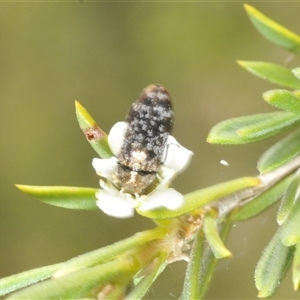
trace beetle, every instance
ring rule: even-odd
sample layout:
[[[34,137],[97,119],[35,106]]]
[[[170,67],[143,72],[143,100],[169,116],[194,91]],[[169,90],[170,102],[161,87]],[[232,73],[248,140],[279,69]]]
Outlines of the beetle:
[[[152,84],[145,88],[136,101],[132,105],[128,113],[125,121],[127,126],[119,154],[117,155],[118,163],[117,168],[112,181],[115,186],[125,193],[136,195],[145,194],[148,188],[157,182],[157,173],[163,162],[163,157],[167,140],[172,128],[174,116],[170,95],[163,86],[156,84]]]

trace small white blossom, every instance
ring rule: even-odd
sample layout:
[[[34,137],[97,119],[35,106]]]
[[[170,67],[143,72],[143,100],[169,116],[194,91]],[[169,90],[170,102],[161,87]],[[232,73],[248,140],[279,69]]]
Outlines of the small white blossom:
[[[112,187],[108,189],[107,188],[100,190],[96,193],[96,196],[98,200],[97,205],[102,211],[108,215],[120,218],[125,218],[132,217],[134,214],[134,210],[133,199],[129,197],[130,196],[120,192],[120,191],[113,187]]]
[[[172,210],[179,208],[182,204],[184,200],[184,196],[174,189],[168,187],[171,182],[177,174],[185,170],[191,160],[193,153],[180,145],[173,136],[169,135],[165,147],[162,159],[163,162],[157,172],[158,185],[149,193],[145,195],[141,195],[137,194],[133,195],[126,193],[116,188],[112,182],[118,165],[118,161],[117,157],[121,150],[127,125],[125,122],[117,122],[112,128],[108,136],[108,143],[111,150],[115,156],[108,159],[103,159],[95,158],[92,163],[97,173],[103,179],[100,179],[100,185],[102,189],[96,193],[97,201],[97,206],[105,213],[114,217],[125,218],[133,216],[136,207],[141,211],[148,211],[156,208],[163,207]]]

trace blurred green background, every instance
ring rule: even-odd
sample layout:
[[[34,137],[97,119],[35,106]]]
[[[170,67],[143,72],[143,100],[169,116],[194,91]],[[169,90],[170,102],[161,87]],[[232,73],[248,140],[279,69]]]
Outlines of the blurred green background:
[[[167,87],[172,97],[176,116],[173,134],[180,143],[195,153],[191,166],[175,180],[174,187],[183,193],[240,176],[256,174],[256,161],[271,141],[243,146],[217,146],[207,144],[205,140],[209,129],[218,122],[230,117],[273,110],[261,99],[262,92],[275,87],[250,75],[236,64],[237,59],[270,61],[292,67],[300,65],[294,57],[263,39],[255,30],[246,15],[241,2],[133,2],[120,2],[86,3],[81,1],[69,3],[0,3],[0,68],[1,138],[0,259],[0,277],[45,265],[56,263],[125,238],[136,232],[154,227],[152,222],[139,216],[123,220],[111,218],[98,211],[91,212],[66,210],[46,205],[18,191],[13,184],[49,185],[98,186],[98,179],[90,163],[96,154],[86,141],[76,121],[73,101],[79,99],[106,132],[116,122],[124,119],[128,109],[143,88],[151,83],[160,83]],[[276,206],[255,219],[235,224],[227,244],[235,257],[220,262],[207,297],[209,299],[255,299],[257,294],[253,279],[254,269],[263,249],[276,229]],[[186,262],[179,262],[170,266],[149,293],[148,299],[177,299],[180,294]],[[300,3],[278,3],[256,2],[255,7],[292,30],[300,33],[299,20]],[[289,272],[273,299],[299,299],[299,294],[292,291],[291,273]],[[229,168],[220,164],[221,158],[229,162]]]

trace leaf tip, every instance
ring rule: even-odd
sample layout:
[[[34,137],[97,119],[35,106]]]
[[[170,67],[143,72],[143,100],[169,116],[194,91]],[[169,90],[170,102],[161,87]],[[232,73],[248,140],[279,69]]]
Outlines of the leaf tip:
[[[241,60],[237,60],[238,65],[239,65],[244,68],[248,67],[247,66],[246,63],[247,65],[247,61]]]
[[[77,100],[75,100],[75,108],[76,112],[78,112],[86,109],[80,104],[81,103]]]
[[[206,142],[211,143],[213,143],[213,137],[209,134],[206,139]]]
[[[294,291],[297,291],[299,289],[300,283],[300,278],[295,278],[293,281],[293,285]]]
[[[260,291],[257,296],[259,298],[264,298],[268,297],[266,294],[266,293]]]
[[[257,297],[260,298],[264,298],[269,297],[272,293],[272,292],[267,286],[263,286],[260,288],[258,288],[259,290]]]
[[[25,191],[26,187],[26,185],[16,184],[15,183],[15,187],[22,191],[23,193]]]
[[[245,10],[247,11],[245,12],[250,12],[255,10],[254,7],[246,3],[243,4]]]
[[[274,94],[272,90],[271,90],[264,92],[262,96],[263,98],[266,102],[270,102],[271,100],[271,96]]]
[[[222,255],[223,256],[218,258],[231,258],[233,256],[231,252],[226,248],[224,248]]]

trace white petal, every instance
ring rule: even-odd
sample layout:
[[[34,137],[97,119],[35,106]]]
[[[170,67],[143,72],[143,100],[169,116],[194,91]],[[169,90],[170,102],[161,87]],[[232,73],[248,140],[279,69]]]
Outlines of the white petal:
[[[163,165],[159,168],[158,172],[160,180],[158,186],[156,186],[155,190],[159,191],[160,190],[165,189],[169,186],[171,182],[174,178],[176,174],[176,173],[173,169],[169,168],[164,165]]]
[[[108,136],[108,143],[111,150],[114,155],[117,156],[120,152],[123,142],[126,130],[127,130],[128,124],[125,122],[117,122],[111,129]]]
[[[161,207],[165,207],[171,210],[175,210],[181,206],[184,200],[184,199],[183,195],[178,192],[174,189],[173,188],[169,188],[164,190],[154,192],[149,195],[146,200],[139,208],[139,210],[144,211],[146,211]]]
[[[112,157],[108,159],[103,159],[95,158],[93,159],[92,164],[98,175],[102,177],[106,178],[110,180],[112,179],[112,175],[114,174],[116,165],[117,166],[118,161],[116,157]]]
[[[96,194],[96,196],[98,200],[96,204],[102,211],[108,215],[120,218],[125,218],[132,217],[134,214],[134,210],[132,206],[130,201],[124,197],[119,193],[113,193],[109,191],[105,190],[99,190]]]
[[[169,168],[174,170],[176,173],[180,173],[184,171],[189,164],[193,155],[193,152],[185,148],[179,144],[173,136],[169,135],[167,141],[164,151],[163,158],[163,165]]]

